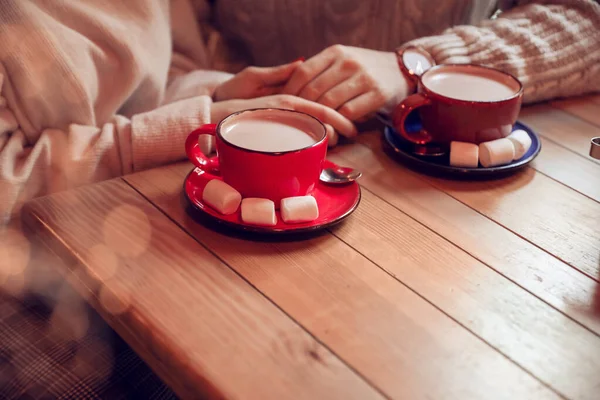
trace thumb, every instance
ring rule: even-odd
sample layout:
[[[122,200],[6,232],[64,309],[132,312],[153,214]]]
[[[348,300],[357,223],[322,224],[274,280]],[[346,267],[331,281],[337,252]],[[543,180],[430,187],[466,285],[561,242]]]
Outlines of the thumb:
[[[331,125],[327,124],[325,124],[328,138],[328,147],[332,148],[336,146],[338,142],[339,138],[338,134]]]
[[[258,69],[258,74],[264,85],[277,85],[286,83],[296,69],[303,61],[299,60],[291,63],[273,67],[267,67]]]

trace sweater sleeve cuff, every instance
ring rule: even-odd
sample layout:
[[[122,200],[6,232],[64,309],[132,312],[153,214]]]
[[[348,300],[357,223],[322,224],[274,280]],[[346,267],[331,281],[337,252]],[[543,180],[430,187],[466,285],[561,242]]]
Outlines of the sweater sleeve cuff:
[[[185,141],[190,132],[204,124],[210,123],[210,113],[211,101],[209,96],[201,96],[165,105],[152,111],[134,116],[131,123],[131,133],[133,170],[138,171],[181,160],[185,158],[185,151],[184,147]]]

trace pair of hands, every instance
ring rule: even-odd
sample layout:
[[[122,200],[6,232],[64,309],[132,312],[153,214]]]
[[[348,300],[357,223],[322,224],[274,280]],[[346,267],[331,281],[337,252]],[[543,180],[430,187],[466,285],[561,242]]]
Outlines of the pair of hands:
[[[307,113],[323,121],[327,127],[331,145],[337,142],[336,131],[347,137],[354,137],[357,132],[354,123],[383,108],[388,108],[397,103],[409,94],[409,83],[405,80],[398,67],[395,54],[359,48],[336,45],[326,49],[305,62],[299,61],[275,67],[262,68],[256,67],[248,67],[215,89],[212,121],[219,121],[231,113],[248,108],[286,108]]]

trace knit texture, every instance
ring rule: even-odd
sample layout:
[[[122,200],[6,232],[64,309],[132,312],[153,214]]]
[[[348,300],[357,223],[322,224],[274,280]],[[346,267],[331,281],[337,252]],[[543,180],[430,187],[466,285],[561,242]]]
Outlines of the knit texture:
[[[21,203],[34,197],[183,159],[185,134],[210,120],[211,94],[215,87],[231,75],[213,70],[236,71],[248,64],[269,65],[284,63],[301,56],[310,57],[327,46],[338,43],[390,51],[411,39],[430,50],[438,62],[471,62],[492,65],[516,74],[526,85],[525,99],[529,102],[599,90],[600,80],[600,5],[592,0],[501,1],[505,12],[496,20],[485,22],[482,27],[464,26],[493,12],[495,1],[445,0],[432,7],[429,0],[156,0],[103,1],[91,0],[5,0],[0,3],[0,76],[5,80],[0,90],[0,217],[6,220],[19,211]]]
[[[211,88],[224,79],[222,75],[209,74],[204,81],[182,79],[193,70],[199,70],[207,65],[207,57],[193,5],[187,0],[136,0],[99,2],[95,0],[62,1],[38,0],[7,0],[0,3],[0,74],[5,80],[0,92],[6,103],[0,110],[0,215],[5,221],[17,213],[24,202],[34,197],[184,159],[184,139],[190,131],[210,120]]]
[[[524,102],[530,103],[557,97],[562,97],[600,90],[600,4],[591,0],[558,0],[554,1],[521,1],[519,6],[503,12],[497,19],[484,22],[480,27],[470,26],[458,26],[447,30],[441,35],[416,40],[410,43],[422,46],[432,54],[437,63],[475,63],[494,67],[513,74],[521,80],[524,85]]]
[[[412,39],[433,53],[438,62],[472,62],[488,64],[513,72],[526,84],[526,100],[533,101],[599,90],[598,5],[590,0],[520,1],[503,0],[501,6],[505,12],[497,20],[484,23],[481,28],[466,26],[494,13],[494,0],[215,0],[165,0],[0,0],[0,242],[5,245],[0,262],[0,282],[21,277],[13,267],[34,268],[30,290],[47,295],[45,270],[54,269],[47,254],[20,233],[20,225],[2,230],[2,222],[17,214],[22,204],[31,198],[183,159],[186,133],[210,120],[211,95],[215,87],[231,75],[213,70],[234,72],[249,64],[267,65],[284,63],[301,56],[310,57],[327,46],[338,43],[390,51]],[[97,332],[111,330],[95,317],[100,328],[75,342],[55,341],[48,348],[45,319],[35,304],[0,296],[0,345],[0,352],[11,357],[0,375],[0,397],[41,398],[170,398],[174,397],[125,344],[116,347],[113,379],[99,378],[99,361],[113,354],[110,348],[100,349],[90,345],[106,339]],[[72,348],[89,355],[89,366],[75,374],[67,361]],[[15,381],[10,373],[27,361],[27,370],[37,372]]]

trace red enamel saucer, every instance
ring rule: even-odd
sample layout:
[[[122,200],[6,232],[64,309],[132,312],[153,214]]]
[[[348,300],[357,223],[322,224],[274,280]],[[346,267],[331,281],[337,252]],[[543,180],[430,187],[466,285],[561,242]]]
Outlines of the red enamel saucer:
[[[184,185],[185,196],[195,211],[212,221],[225,227],[240,231],[264,234],[297,234],[318,231],[340,223],[354,211],[360,203],[361,193],[359,185],[355,182],[344,185],[332,185],[319,182],[312,193],[316,200],[319,208],[319,216],[317,220],[308,223],[288,224],[284,223],[279,212],[276,210],[278,223],[274,226],[267,227],[248,224],[242,221],[240,210],[231,215],[222,215],[203,202],[202,195],[205,186],[209,180],[206,176],[206,172],[199,168],[195,168],[187,175]],[[324,168],[337,167],[331,162],[325,161]]]

